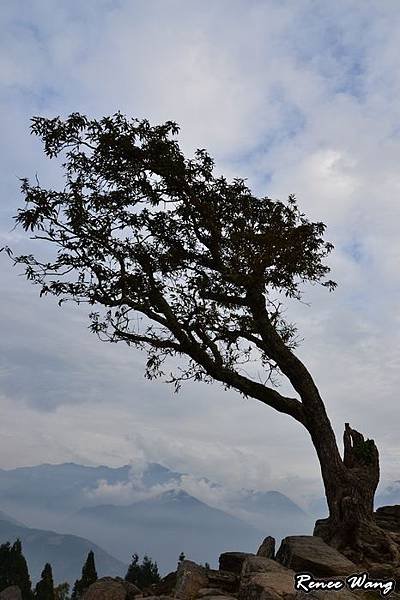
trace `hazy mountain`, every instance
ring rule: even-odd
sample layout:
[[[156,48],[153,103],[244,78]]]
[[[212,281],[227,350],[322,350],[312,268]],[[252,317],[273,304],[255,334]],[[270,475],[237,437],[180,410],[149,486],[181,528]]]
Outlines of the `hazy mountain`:
[[[25,527],[25,525],[12,517],[6,513],[4,511],[0,510],[0,521],[6,521],[22,527]]]
[[[129,480],[130,469],[129,465],[118,468],[110,468],[105,466],[93,467],[84,466],[73,463],[65,463],[58,465],[44,464],[31,467],[22,467],[10,470],[0,469],[0,499],[7,503],[11,502],[16,504],[27,503],[32,507],[37,506],[54,510],[61,510],[81,507],[86,500],[85,490],[95,489],[100,479],[112,484]]]
[[[227,550],[256,551],[263,538],[263,532],[245,522],[222,511],[211,507],[183,491],[171,490],[156,497],[134,503],[128,506],[105,505],[82,509],[70,523],[70,527],[77,527],[99,543],[106,545],[114,555],[126,558],[134,552],[142,553],[146,552],[156,559],[163,572],[175,568],[181,550],[194,561],[216,563],[220,553]]]
[[[277,491],[271,491],[263,492],[242,490],[237,499],[233,501],[232,506],[240,511],[242,518],[251,523],[258,528],[277,538],[280,538],[290,533],[294,535],[299,534],[311,534],[315,520],[305,513],[301,508],[285,495]]]
[[[190,477],[173,471],[157,463],[150,463],[143,470],[134,465],[112,468],[105,466],[91,467],[70,463],[56,465],[47,464],[0,471],[0,506],[31,527],[61,531],[83,536],[94,541],[122,561],[129,562],[134,551],[142,556],[146,551],[158,562],[161,572],[175,567],[178,555],[182,551],[195,560],[216,562],[220,551],[227,550],[242,550],[255,551],[265,535],[272,535],[278,539],[290,534],[311,533],[314,521],[291,500],[277,491],[262,492],[254,490],[227,491],[219,484],[203,479],[199,490],[207,490],[207,502],[181,491]],[[192,489],[196,489],[196,480],[191,477]]]
[[[31,578],[34,583],[40,578],[40,574],[46,562],[51,562],[55,582],[69,581],[72,585],[76,578],[80,577],[82,567],[89,551],[94,550],[96,566],[99,577],[106,575],[125,576],[127,565],[113,557],[98,546],[85,538],[67,534],[61,534],[50,531],[30,528],[17,524],[13,521],[0,519],[0,544],[9,541],[13,543],[18,537],[22,543],[23,553],[27,561]]]

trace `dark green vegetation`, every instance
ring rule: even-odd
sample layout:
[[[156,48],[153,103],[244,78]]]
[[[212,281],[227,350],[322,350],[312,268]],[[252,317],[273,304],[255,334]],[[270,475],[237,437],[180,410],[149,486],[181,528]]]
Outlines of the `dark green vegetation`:
[[[51,565],[47,562],[41,574],[41,578],[37,584],[35,588],[35,596],[36,600],[55,600],[54,584],[52,570]]]
[[[79,599],[89,587],[93,583],[98,579],[96,570],[93,551],[90,551],[84,564],[82,568],[82,574],[80,579],[76,580],[73,589],[71,597],[72,600],[79,600]]]
[[[51,563],[46,563],[41,573],[40,579],[37,583],[33,593],[30,578],[26,561],[22,551],[22,545],[19,539],[12,545],[8,542],[0,546],[0,592],[9,586],[16,585],[20,588],[23,600],[69,600],[69,584],[65,582],[60,583],[56,588],[54,585]],[[71,599],[75,600],[79,600],[87,588],[97,580],[94,555],[93,551],[89,551],[85,562],[82,568],[82,575],[80,579],[75,582],[72,594]]]
[[[9,586],[18,585],[21,590],[23,600],[33,600],[33,595],[31,587],[31,582],[26,561],[22,551],[21,541],[18,539],[11,545],[9,541],[0,546],[0,591]]]
[[[147,351],[147,378],[165,376],[178,390],[183,380],[217,382],[293,418],[307,430],[318,456],[330,517],[316,526],[315,532],[357,562],[400,562],[400,554],[392,536],[378,527],[372,519],[374,496],[379,479],[379,457],[375,443],[370,444],[368,463],[353,450],[363,442],[363,436],[346,424],[344,438],[345,453],[342,457],[320,393],[310,372],[296,355],[296,327],[285,319],[280,298],[302,299],[301,285],[308,282],[334,289],[336,283],[326,278],[330,270],[323,262],[334,246],[323,239],[325,224],[308,220],[300,211],[293,195],[286,202],[255,197],[240,178],[230,182],[213,174],[213,161],[205,150],[197,150],[194,160],[185,159],[174,136],[179,129],[173,121],[153,128],[147,121],[129,120],[120,114],[93,121],[75,112],[66,120],[34,117],[31,131],[43,140],[45,153],[50,158],[64,155],[65,187],[60,190],[45,189],[24,179],[21,186],[26,204],[17,214],[16,223],[55,251],[48,261],[30,255],[14,257],[10,249],[6,249],[16,264],[23,265],[27,279],[40,286],[41,293],[92,305],[91,328],[101,339],[127,344]],[[275,376],[281,374],[288,378],[296,397],[283,396],[273,386]],[[256,359],[264,370],[264,381],[243,374],[242,364]],[[174,356],[182,358],[182,366],[168,375],[170,358]]]
[[[160,578],[157,563],[153,562],[151,558],[145,555],[141,563],[139,563],[139,557],[136,553],[132,555],[132,560],[128,568],[128,570],[125,576],[125,580],[136,585],[143,590],[154,584],[160,583]]]

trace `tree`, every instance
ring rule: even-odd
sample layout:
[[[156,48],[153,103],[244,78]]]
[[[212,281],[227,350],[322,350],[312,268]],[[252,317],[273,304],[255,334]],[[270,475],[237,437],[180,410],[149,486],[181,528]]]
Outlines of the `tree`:
[[[31,255],[14,256],[11,249],[5,248],[16,264],[24,265],[27,278],[41,287],[41,294],[53,294],[61,303],[66,300],[91,304],[91,330],[104,340],[124,343],[147,351],[146,377],[164,376],[178,389],[183,381],[221,382],[225,386],[293,418],[307,430],[318,456],[330,517],[316,523],[315,533],[356,561],[400,561],[395,536],[378,528],[373,519],[373,500],[379,477],[379,457],[376,445],[346,424],[344,434],[344,453],[342,458],[322,397],[309,370],[294,352],[298,342],[295,326],[284,318],[284,297],[301,300],[303,283],[319,284],[333,290],[336,284],[327,278],[330,269],[323,261],[334,247],[323,239],[325,224],[309,221],[299,209],[294,195],[285,202],[254,196],[241,178],[231,181],[213,175],[213,161],[205,150],[198,150],[192,160],[185,159],[174,136],[180,128],[172,122],[153,127],[147,121],[130,120],[119,113],[94,121],[75,112],[65,120],[33,117],[32,132],[43,140],[46,155],[51,158],[63,155],[66,180],[63,190],[44,189],[23,179],[21,189],[27,203],[16,215],[16,223],[55,250],[53,256],[41,260]],[[263,381],[244,374],[242,363],[256,359],[264,373]],[[279,393],[275,384],[279,375],[286,377],[295,392],[294,398]],[[165,372],[174,356],[183,363],[168,376]]]
[[[153,562],[151,558],[145,555],[141,564],[139,564],[139,557],[136,553],[132,555],[132,560],[128,568],[128,570],[125,576],[125,580],[136,585],[142,590],[160,582],[160,576],[158,570],[158,566],[156,562]]]
[[[21,542],[18,538],[12,545],[8,542],[0,546],[0,591],[9,586],[16,585],[20,588],[23,600],[32,600],[33,596],[31,586],[31,582],[26,561],[22,553],[22,546]]]
[[[41,578],[37,584],[35,590],[35,596],[36,600],[55,600],[55,594],[53,578],[51,565],[47,562],[41,574]]]
[[[97,581],[97,574],[95,566],[94,554],[92,550],[88,554],[87,558],[83,566],[81,578],[75,581],[71,598],[77,600],[83,596],[84,592],[88,589],[90,585]]]
[[[69,600],[69,596],[70,586],[68,582],[63,582],[54,588],[54,594],[55,600]]]

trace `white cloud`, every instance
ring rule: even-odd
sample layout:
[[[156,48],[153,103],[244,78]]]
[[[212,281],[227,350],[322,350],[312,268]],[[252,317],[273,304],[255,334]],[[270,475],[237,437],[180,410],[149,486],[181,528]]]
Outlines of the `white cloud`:
[[[249,178],[249,185],[258,193],[282,198],[294,191],[307,216],[328,223],[327,237],[337,246],[329,261],[340,288],[333,294],[312,287],[305,296],[313,306],[290,305],[290,313],[305,341],[299,352],[310,367],[325,399],[336,431],[340,437],[345,419],[380,443],[383,475],[395,478],[400,449],[393,423],[398,420],[399,356],[398,269],[400,257],[398,226],[400,216],[398,163],[400,151],[398,35],[400,15],[397,0],[382,3],[346,1],[318,5],[308,0],[296,2],[165,2],[103,2],[67,3],[42,2],[25,5],[10,1],[2,4],[2,93],[0,99],[4,121],[1,152],[3,201],[0,228],[10,237],[10,218],[20,203],[17,176],[39,173],[44,184],[59,180],[55,168],[42,160],[40,146],[26,133],[31,114],[66,114],[75,110],[100,115],[120,110],[156,122],[171,118],[181,123],[183,149],[190,154],[197,147],[206,147],[216,159],[217,172]],[[260,405],[223,392],[217,387],[189,386],[176,398],[162,385],[142,380],[143,357],[126,349],[102,345],[85,330],[84,311],[55,309],[50,301],[38,300],[36,293],[9,268],[1,254],[4,271],[4,347],[0,373],[2,386],[1,459],[3,466],[72,459],[86,463],[120,464],[137,460],[152,460],[233,486],[294,488],[302,495],[321,475],[307,434],[294,423]],[[19,233],[12,242],[23,249],[29,247]],[[122,488],[119,494],[129,496],[129,488]],[[103,486],[102,494],[115,493]]]

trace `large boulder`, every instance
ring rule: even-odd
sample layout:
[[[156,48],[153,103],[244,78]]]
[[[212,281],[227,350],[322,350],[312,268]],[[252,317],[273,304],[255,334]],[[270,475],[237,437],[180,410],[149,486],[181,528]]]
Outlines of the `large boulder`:
[[[273,559],[274,559],[275,555],[275,538],[271,537],[272,536],[267,536],[263,541],[259,548],[257,552],[257,556]]]
[[[11,585],[13,586],[9,586],[2,591],[0,593],[0,600],[22,600],[22,596],[20,588],[16,585]]]
[[[280,571],[273,571],[262,573],[257,573],[253,574],[241,585],[238,598],[241,600],[273,600],[290,599],[294,598],[294,572],[288,569],[283,569]]]
[[[254,556],[254,554],[247,553],[241,552],[225,552],[220,555],[219,560],[219,570],[229,571],[240,575],[242,571],[242,567],[245,560],[247,558],[250,556]]]
[[[358,570],[356,565],[343,555],[327,544],[320,538],[316,536],[290,536],[283,539],[275,559],[285,566],[297,572],[309,572],[315,577],[341,576],[357,572]]]
[[[177,573],[175,592],[174,596],[180,600],[192,600],[196,597],[198,592],[200,589],[209,587],[209,581],[207,575],[208,570],[192,561],[186,560],[180,562]]]
[[[214,594],[203,596],[197,596],[198,600],[224,600],[237,600],[235,596],[230,596],[218,593],[213,595]]]
[[[382,528],[391,532],[400,533],[400,505],[395,505],[391,506],[387,506],[379,507],[374,513],[373,517],[376,523]]]
[[[207,569],[206,573],[208,580],[208,586],[214,588],[220,589],[228,594],[234,594],[238,592],[240,584],[240,576],[237,574],[230,571],[220,570]]]
[[[135,597],[142,594],[141,590],[133,584],[118,577],[114,578],[110,577],[105,577],[99,579],[88,588],[84,594],[83,600],[134,600]]]
[[[197,596],[198,599],[207,597],[207,600],[209,600],[208,596],[209,597],[211,596],[214,597],[218,596],[221,597],[226,597],[226,593],[224,591],[217,588],[213,588],[207,587],[209,588],[203,588],[198,591]]]
[[[173,596],[175,590],[177,578],[177,572],[171,572],[165,576],[161,579],[159,583],[152,585],[151,588],[152,593],[156,596]]]
[[[242,575],[242,581],[246,578],[256,573],[277,572],[286,572],[287,568],[282,565],[278,562],[272,559],[264,557],[258,556],[250,556],[243,562]]]
[[[339,591],[331,591],[315,590],[307,592],[303,591],[297,591],[293,597],[293,600],[378,600],[379,596],[376,594],[372,595],[362,591],[352,592],[345,588],[344,588]],[[390,600],[396,600],[393,595],[390,595]],[[288,598],[284,600],[289,600]]]

